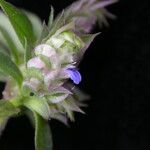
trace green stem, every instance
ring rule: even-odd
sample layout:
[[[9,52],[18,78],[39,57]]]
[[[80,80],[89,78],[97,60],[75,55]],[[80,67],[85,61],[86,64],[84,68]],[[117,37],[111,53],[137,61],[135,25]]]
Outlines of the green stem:
[[[40,115],[35,112],[34,111],[35,123],[35,149],[38,150],[52,150],[53,145],[52,140],[52,136],[49,124],[47,120],[43,119]]]

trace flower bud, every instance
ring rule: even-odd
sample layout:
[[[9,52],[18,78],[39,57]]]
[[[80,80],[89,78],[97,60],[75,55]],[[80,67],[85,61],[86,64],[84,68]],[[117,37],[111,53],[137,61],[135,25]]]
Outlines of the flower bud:
[[[33,57],[35,58],[30,59],[27,64],[28,69],[29,68],[33,67],[34,68],[41,69],[45,67],[45,65],[43,61],[38,57]]]
[[[80,49],[84,47],[84,43],[83,42],[74,32],[70,31],[66,31],[62,32],[59,34],[58,35],[56,34],[51,37],[50,38],[46,43],[53,46],[56,50],[57,48],[58,53],[69,53],[67,52],[75,53],[79,51]]]
[[[35,49],[35,54],[36,56],[43,55],[47,57],[50,57],[57,54],[56,53],[55,51],[50,45],[46,44],[40,44],[42,45],[38,45]]]
[[[45,63],[46,67],[48,67],[50,69],[57,69],[60,65],[60,60],[59,62],[58,54],[57,54],[55,49],[53,48],[48,44],[41,44],[37,46],[34,50],[35,55],[37,56]]]

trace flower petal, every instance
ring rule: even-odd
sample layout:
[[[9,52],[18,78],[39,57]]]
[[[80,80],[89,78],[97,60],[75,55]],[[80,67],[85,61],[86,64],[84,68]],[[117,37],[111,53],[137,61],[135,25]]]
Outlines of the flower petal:
[[[72,68],[68,68],[66,71],[71,80],[76,84],[79,84],[81,81],[82,80],[81,75],[76,69]]]

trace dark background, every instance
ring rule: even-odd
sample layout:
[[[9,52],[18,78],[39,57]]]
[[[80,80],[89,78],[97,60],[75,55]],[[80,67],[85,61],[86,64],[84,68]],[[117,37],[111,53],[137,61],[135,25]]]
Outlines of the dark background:
[[[82,74],[83,78],[80,88],[91,95],[92,99],[88,101],[89,107],[85,110],[87,115],[76,114],[76,123],[71,123],[69,128],[56,121],[52,121],[50,122],[53,133],[54,146],[54,150],[109,150],[113,149],[118,150],[150,150],[150,37],[150,4],[149,0],[121,0],[118,4],[108,7],[111,12],[117,15],[118,19],[114,21],[109,20],[111,26],[100,30],[97,26],[93,32],[102,32],[91,45],[80,65],[80,70]],[[0,150],[33,150],[34,148],[33,142],[34,132],[27,118],[23,117],[11,119],[0,141]],[[57,13],[74,0],[8,0],[12,3],[17,6],[31,11],[39,15],[43,20],[47,20],[50,9],[50,4],[53,5]]]

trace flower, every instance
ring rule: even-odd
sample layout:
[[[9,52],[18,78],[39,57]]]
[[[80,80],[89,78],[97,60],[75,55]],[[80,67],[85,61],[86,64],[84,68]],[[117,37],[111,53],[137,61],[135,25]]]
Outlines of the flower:
[[[50,118],[54,118],[64,121],[62,122],[66,122],[64,118],[67,115],[71,120],[75,120],[73,118],[73,111],[75,111],[82,112],[78,105],[79,104],[75,102],[73,95],[75,93],[72,93],[70,88],[65,87],[65,84],[68,79],[71,79],[75,84],[79,84],[81,81],[81,75],[77,69],[76,68],[77,63],[76,62],[76,57],[85,46],[85,44],[80,37],[73,32],[73,30],[67,28],[68,25],[65,25],[48,38],[47,39],[46,41],[38,45],[34,48],[34,51],[35,57],[31,58],[27,63],[27,68],[28,72],[25,74],[26,78],[23,85],[27,88],[29,88],[34,94],[36,96],[45,98],[48,101],[51,112]]]
[[[39,79],[36,80],[36,75],[31,77],[27,74],[28,78],[26,81],[27,83],[23,85],[28,85],[31,89],[35,91],[35,89],[40,89],[39,86],[44,87],[44,85],[47,90],[52,90],[57,88],[63,84],[66,80],[66,79],[70,78],[75,84],[79,84],[81,80],[81,76],[79,72],[74,68],[76,68],[75,64],[76,64],[74,57],[84,46],[84,44],[80,37],[76,35],[73,31],[65,29],[64,26],[60,29],[53,35],[45,41],[45,43],[40,44],[34,48],[35,57],[30,59],[27,64],[27,68],[33,68],[38,69],[41,74],[43,75],[43,79],[42,80],[38,82]]]
[[[104,25],[108,25],[106,18],[115,19],[116,17],[112,14],[107,11],[105,7],[106,7],[114,3],[118,2],[118,0],[79,0],[75,2],[72,5],[66,9],[68,16],[67,16],[69,21],[70,16],[74,16],[72,17],[75,22],[76,27],[75,30],[76,33],[80,33],[82,31],[86,33],[90,33],[93,28],[93,26],[96,24],[97,20],[100,26]]]
[[[79,84],[81,81],[81,75],[76,69],[72,68],[68,68],[66,71],[66,72],[70,78],[75,84]]]
[[[77,19],[76,17],[75,22],[79,29],[77,29],[77,30],[81,29],[79,30],[84,30],[84,32],[89,33],[93,28],[93,27],[95,24],[97,20],[97,17],[95,16],[91,16],[87,18],[88,17],[82,17],[82,16]]]

